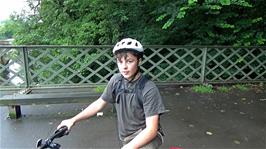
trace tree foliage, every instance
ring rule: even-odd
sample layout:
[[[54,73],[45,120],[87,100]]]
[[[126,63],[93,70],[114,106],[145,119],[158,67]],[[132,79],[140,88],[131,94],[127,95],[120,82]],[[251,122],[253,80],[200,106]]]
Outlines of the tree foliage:
[[[14,28],[15,30],[15,23],[11,20],[6,20],[4,23],[0,24],[0,39],[7,39],[12,38],[13,34],[15,33]]]
[[[115,0],[111,1],[91,0],[45,0],[39,1],[33,0],[29,0],[29,5],[32,9],[34,13],[30,15],[23,14],[12,17],[11,22],[15,24],[10,26],[13,28],[10,30],[17,44],[48,44],[71,45],[106,44],[113,44],[120,39],[124,37],[130,37],[135,38],[141,41],[145,44],[163,44],[186,45],[265,45],[266,41],[265,24],[266,15],[264,11],[266,4],[263,0],[201,0],[135,0],[131,1],[127,0]],[[5,33],[0,28],[0,34]]]
[[[198,0],[190,0],[186,1],[166,1],[161,3],[162,7],[160,7],[157,12],[161,15],[156,20],[165,22],[162,28],[164,29],[173,31],[173,35],[170,36],[177,36],[173,39],[179,39],[175,41],[182,44],[187,44],[214,45],[212,44],[221,45],[265,45],[266,40],[266,35],[264,30],[265,26],[265,22],[266,16],[263,10],[265,8],[265,4],[263,0],[254,1],[244,0],[206,0],[202,1]],[[180,34],[175,34],[178,32]]]

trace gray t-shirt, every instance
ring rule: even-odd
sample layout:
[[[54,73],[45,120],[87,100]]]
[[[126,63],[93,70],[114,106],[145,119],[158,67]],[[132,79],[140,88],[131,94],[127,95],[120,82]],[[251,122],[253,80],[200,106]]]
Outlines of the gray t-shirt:
[[[125,93],[118,95],[120,96],[113,97],[113,93],[116,83],[118,83],[120,78],[121,78],[121,74],[115,74],[110,80],[101,97],[104,100],[109,103],[114,103],[116,108],[118,120],[118,126],[119,136],[121,140],[130,135],[146,127],[145,118],[150,116],[159,115],[165,112],[165,108],[159,91],[155,84],[149,80],[146,82],[144,87],[142,91],[142,94],[144,98],[142,102],[143,106],[139,104],[139,100],[137,99],[137,95],[134,93]],[[142,76],[142,74],[137,81],[130,82],[123,78],[123,82],[122,87],[124,85],[125,89],[129,90],[134,89],[136,85]],[[116,101],[115,97],[120,98],[118,104]]]

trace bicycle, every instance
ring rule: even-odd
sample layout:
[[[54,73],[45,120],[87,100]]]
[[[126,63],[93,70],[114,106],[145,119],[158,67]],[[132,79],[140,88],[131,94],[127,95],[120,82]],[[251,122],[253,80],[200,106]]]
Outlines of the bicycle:
[[[36,144],[36,148],[39,149],[60,149],[61,145],[57,143],[53,142],[54,139],[63,137],[64,135],[68,135],[69,132],[67,130],[69,129],[65,126],[64,126],[60,128],[55,131],[53,135],[49,137],[43,142],[43,140],[42,139],[38,139],[37,143]]]

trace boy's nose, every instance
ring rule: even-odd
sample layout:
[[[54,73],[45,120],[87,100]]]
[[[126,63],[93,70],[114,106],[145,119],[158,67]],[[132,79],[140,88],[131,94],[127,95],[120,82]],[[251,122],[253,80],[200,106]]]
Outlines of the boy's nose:
[[[127,64],[125,63],[123,63],[122,66],[125,70],[127,68]]]

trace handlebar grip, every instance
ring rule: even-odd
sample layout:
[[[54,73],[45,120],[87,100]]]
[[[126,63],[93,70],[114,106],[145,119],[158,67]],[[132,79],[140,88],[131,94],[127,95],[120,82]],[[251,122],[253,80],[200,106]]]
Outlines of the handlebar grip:
[[[68,130],[67,126],[62,126],[61,128],[57,129],[54,133],[53,138],[59,138],[63,136],[68,134],[67,130]]]

